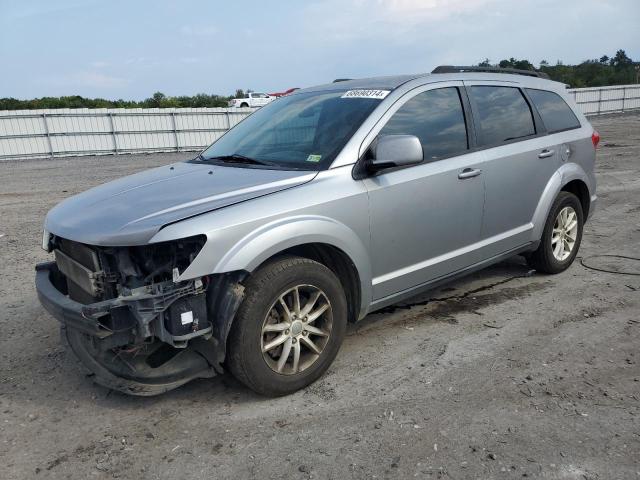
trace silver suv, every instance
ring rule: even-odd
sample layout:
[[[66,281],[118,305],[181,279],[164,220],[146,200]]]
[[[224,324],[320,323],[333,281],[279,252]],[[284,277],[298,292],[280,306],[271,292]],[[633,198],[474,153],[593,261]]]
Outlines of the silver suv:
[[[42,247],[55,255],[55,261],[37,265],[36,284],[41,303],[59,321],[72,348],[100,384],[135,395],[155,395],[197,378],[213,376],[227,369],[252,390],[267,395],[282,395],[301,389],[322,376],[336,356],[348,323],[360,320],[366,314],[516,254],[522,254],[537,271],[556,274],[571,266],[579,248],[584,223],[594,209],[596,184],[593,165],[599,136],[565,93],[565,87],[533,72],[480,71],[463,67],[440,67],[431,74],[348,80],[297,91],[254,112],[195,158],[122,178],[67,199],[47,213]]]

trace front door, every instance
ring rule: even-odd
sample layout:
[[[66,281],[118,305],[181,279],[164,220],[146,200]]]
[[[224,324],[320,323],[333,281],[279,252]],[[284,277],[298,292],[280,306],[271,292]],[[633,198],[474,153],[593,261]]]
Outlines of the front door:
[[[465,117],[461,101],[460,82],[449,82],[446,87],[424,86],[408,94],[378,134],[408,134],[418,136],[423,146],[424,162],[418,165],[393,171],[382,172],[365,180],[370,203],[371,251],[373,275],[373,296],[376,301],[438,278],[478,262],[477,254],[471,246],[479,241],[483,216],[484,190],[482,167],[482,152],[470,153]]]

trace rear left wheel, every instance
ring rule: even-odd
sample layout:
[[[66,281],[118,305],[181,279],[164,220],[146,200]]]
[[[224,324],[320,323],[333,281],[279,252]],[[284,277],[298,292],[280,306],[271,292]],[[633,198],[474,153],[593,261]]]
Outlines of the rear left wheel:
[[[581,241],[584,221],[581,203],[575,195],[569,192],[561,191],[551,207],[545,226],[539,247],[527,257],[528,263],[538,271],[554,274],[566,270],[573,262],[577,254]]]
[[[308,258],[286,257],[265,265],[250,278],[245,287],[245,298],[238,312],[229,336],[227,363],[234,376],[257,393],[272,396],[284,395],[300,389],[312,383],[325,372],[336,356],[345,334],[347,319],[347,305],[340,281],[329,268]]]

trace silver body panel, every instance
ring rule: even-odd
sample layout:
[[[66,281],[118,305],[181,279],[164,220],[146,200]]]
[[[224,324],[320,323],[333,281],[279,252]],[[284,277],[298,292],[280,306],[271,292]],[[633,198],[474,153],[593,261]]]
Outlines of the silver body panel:
[[[164,167],[113,182],[65,201],[49,213],[44,227],[51,233],[88,244],[107,245],[133,245],[168,241],[205,233],[207,242],[190,266],[180,274],[179,281],[207,275],[242,270],[252,272],[267,259],[293,246],[319,242],[339,248],[350,258],[359,276],[361,288],[359,318],[372,310],[398,300],[456,274],[486,264],[532,246],[539,241],[549,209],[558,192],[569,182],[578,179],[588,186],[592,214],[596,188],[594,172],[595,152],[590,139],[593,129],[565,92],[562,84],[525,76],[483,73],[468,73],[391,77],[343,82],[306,89],[298,92],[363,88],[392,89],[353,135],[327,170],[316,172],[293,172],[186,164]],[[494,84],[553,90],[564,98],[581,122],[581,128],[549,135],[545,134],[493,148],[478,149],[456,157],[385,172],[359,180],[353,178],[353,168],[390,117],[411,97],[430,88]],[[482,175],[462,180],[457,175],[465,168],[481,169]],[[555,152],[547,158],[537,158],[544,148]]]
[[[144,245],[165,225],[187,218],[308,182],[315,176],[315,172],[232,168],[192,163],[177,163],[136,174],[107,183],[65,200],[52,209],[46,217],[45,229],[62,237],[90,245],[115,246]]]

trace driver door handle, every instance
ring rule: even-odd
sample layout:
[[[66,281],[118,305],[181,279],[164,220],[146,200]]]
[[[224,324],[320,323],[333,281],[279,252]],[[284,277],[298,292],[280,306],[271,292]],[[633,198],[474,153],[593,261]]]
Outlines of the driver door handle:
[[[482,173],[482,170],[478,169],[466,168],[465,169],[461,171],[458,175],[459,180],[460,179],[465,179],[472,178],[478,176]]]
[[[555,152],[554,151],[554,150],[549,149],[545,149],[538,154],[538,158],[547,158],[553,156]]]

